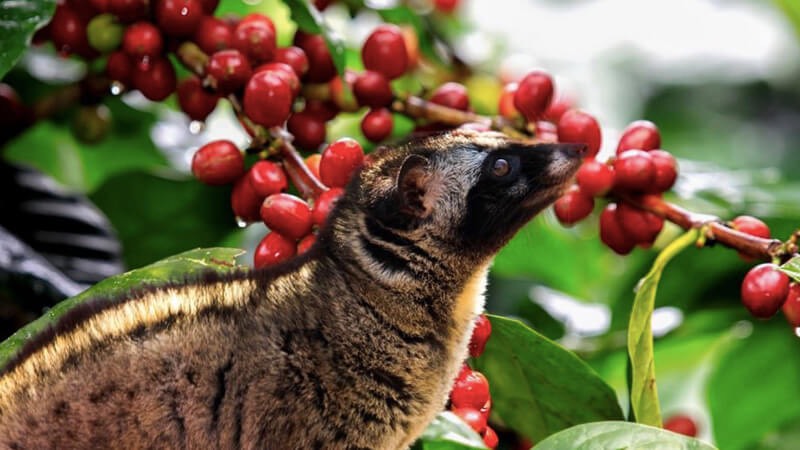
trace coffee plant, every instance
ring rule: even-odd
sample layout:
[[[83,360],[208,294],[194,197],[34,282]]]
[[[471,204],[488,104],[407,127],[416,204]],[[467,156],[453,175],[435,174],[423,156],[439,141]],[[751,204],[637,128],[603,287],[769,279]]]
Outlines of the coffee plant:
[[[229,270],[238,251],[220,248],[191,251],[147,266],[155,260],[196,247],[243,246],[245,233],[256,241],[240,264],[263,267],[280,263],[308,250],[349,180],[377,145],[454,128],[503,133],[530,142],[584,143],[588,151],[573,184],[543,217],[537,219],[501,253],[494,267],[488,302],[489,315],[479,316],[469,347],[470,356],[455,381],[447,409],[431,424],[415,447],[424,449],[710,448],[794,448],[799,445],[800,353],[794,330],[800,329],[800,217],[795,176],[792,212],[778,218],[776,230],[754,212],[714,207],[726,215],[713,215],[683,204],[712,206],[712,202],[676,196],[672,188],[683,181],[682,165],[693,160],[671,154],[673,125],[664,133],[655,120],[633,120],[612,143],[604,133],[603,119],[580,107],[580,99],[560,87],[550,72],[538,69],[513,76],[487,72],[462,60],[452,44],[470,26],[459,20],[459,0],[414,1],[380,8],[358,0],[243,3],[236,0],[24,0],[0,6],[0,60],[0,142],[4,149],[2,242],[0,320],[5,337],[46,310],[48,314],[21,329],[0,346],[0,363],[10,356],[27,338],[90,294],[109,294],[139,282],[160,282],[206,268]],[[609,304],[612,323],[598,336],[565,335],[565,324],[531,297],[542,296],[543,285],[570,297]],[[362,41],[345,43],[328,25],[328,9],[341,19],[370,18],[372,24]],[[656,306],[684,309],[683,324],[656,339],[651,324]],[[781,311],[789,326],[766,322]],[[123,262],[135,271],[101,282],[123,270]],[[162,154],[153,143],[181,150]]]

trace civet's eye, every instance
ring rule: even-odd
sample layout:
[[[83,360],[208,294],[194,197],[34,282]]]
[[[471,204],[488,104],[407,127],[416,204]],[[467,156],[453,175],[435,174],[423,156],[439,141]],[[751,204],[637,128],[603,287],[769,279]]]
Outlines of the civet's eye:
[[[507,159],[499,158],[494,161],[492,168],[492,173],[494,176],[499,178],[508,175],[511,171],[511,165]]]

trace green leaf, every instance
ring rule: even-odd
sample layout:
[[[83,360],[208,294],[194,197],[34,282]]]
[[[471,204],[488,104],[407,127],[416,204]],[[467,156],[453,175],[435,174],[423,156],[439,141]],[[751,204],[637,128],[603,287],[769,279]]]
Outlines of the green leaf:
[[[607,449],[656,450],[716,450],[713,446],[699,440],[678,434],[658,428],[626,422],[618,422],[609,421],[605,422],[589,423],[576,426],[552,436],[534,446],[534,450],[603,450]]]
[[[780,267],[780,270],[784,272],[796,282],[800,282],[800,256],[796,256],[791,259]]]
[[[707,385],[708,402],[715,439],[720,448],[731,450],[749,449],[757,442],[767,438],[780,426],[787,423],[800,423],[800,375],[800,343],[790,328],[784,323],[764,323],[756,322],[750,335],[733,343],[729,351],[724,353],[710,375]]]
[[[108,136],[94,146],[78,142],[69,128],[65,124],[53,121],[40,121],[5,147],[4,156],[12,161],[31,165],[51,176],[64,185],[82,192],[92,192],[107,179],[120,173],[136,169],[153,169],[167,166],[166,159],[156,148],[150,138],[150,129],[156,119],[154,114],[133,109],[124,104],[117,98],[109,98],[106,102],[112,112],[112,127]]]
[[[97,298],[108,298],[120,296],[137,286],[163,284],[167,281],[181,279],[188,275],[208,270],[223,272],[233,270],[236,266],[234,258],[242,254],[243,250],[230,248],[209,248],[191,250],[162,260],[145,267],[105,279],[76,296],[60,302],[38,319],[25,326],[0,344],[0,368],[28,341],[54,322],[65,313],[78,304]]]
[[[339,74],[343,76],[346,63],[345,46],[341,38],[332,31],[316,8],[308,0],[282,0],[290,10],[291,14],[291,18],[298,26],[302,30],[308,33],[317,34],[321,34],[325,40],[333,61]]]
[[[446,411],[438,414],[425,430],[414,447],[423,450],[456,450],[487,449],[481,437],[457,416],[451,412]]]
[[[527,437],[538,440],[556,432],[577,424],[594,421],[623,419],[622,413],[614,392],[589,366],[574,354],[515,320],[491,315],[492,336],[489,340],[484,354],[475,361],[476,368],[485,374],[491,383],[494,418]]]
[[[779,8],[783,10],[785,14],[793,25],[799,36],[800,36],[800,4],[795,0],[775,0],[775,2]]]
[[[651,321],[655,300],[656,292],[661,275],[666,265],[674,256],[697,240],[698,230],[691,230],[674,241],[662,251],[656,259],[651,270],[640,282],[632,308],[628,331],[628,351],[631,364],[631,377],[630,398],[633,415],[638,423],[660,427],[661,419],[655,375],[655,367]]]
[[[0,80],[12,68],[29,45],[35,31],[49,22],[55,10],[56,0],[11,0],[0,2]]]
[[[128,267],[139,267],[189,248],[216,246],[235,229],[233,214],[230,209],[230,191],[222,187],[206,186],[191,178],[168,178],[143,172],[130,172],[115,176],[103,184],[89,197],[107,216],[117,231],[124,250],[123,254]]]

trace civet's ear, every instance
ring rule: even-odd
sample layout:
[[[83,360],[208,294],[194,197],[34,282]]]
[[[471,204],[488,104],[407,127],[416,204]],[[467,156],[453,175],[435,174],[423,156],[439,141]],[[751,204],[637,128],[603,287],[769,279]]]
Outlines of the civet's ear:
[[[414,154],[408,156],[403,162],[396,181],[397,189],[401,211],[406,214],[420,218],[424,218],[430,215],[434,202],[432,188],[433,178],[429,169],[429,160],[422,156]]]

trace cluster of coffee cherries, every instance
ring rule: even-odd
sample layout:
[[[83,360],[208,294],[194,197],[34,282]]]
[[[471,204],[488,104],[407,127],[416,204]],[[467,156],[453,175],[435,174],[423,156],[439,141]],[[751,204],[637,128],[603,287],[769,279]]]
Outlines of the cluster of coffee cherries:
[[[674,185],[677,177],[676,159],[668,152],[661,149],[661,135],[655,124],[645,120],[635,121],[627,126],[618,142],[615,155],[604,162],[596,160],[601,144],[602,134],[597,120],[588,113],[571,108],[568,100],[554,98],[553,80],[546,72],[535,71],[529,74],[517,83],[510,83],[504,87],[498,108],[501,115],[510,119],[517,119],[521,116],[535,131],[537,139],[544,142],[586,143],[587,152],[583,163],[576,174],[576,183],[554,203],[554,211],[557,218],[564,226],[570,226],[586,218],[594,211],[596,197],[610,200],[599,215],[600,240],[617,254],[626,255],[637,246],[647,248],[651,246],[664,226],[664,219],[656,214],[637,207],[637,203],[647,203],[647,196],[661,196]],[[781,308],[792,327],[800,327],[800,284],[790,282],[790,278],[773,263],[765,263],[755,267],[745,276],[741,291],[742,302],[752,315],[759,318],[770,318]],[[770,238],[769,228],[762,220],[749,216],[739,216],[726,225],[740,232],[762,238]],[[740,254],[746,260],[748,255]]]
[[[324,223],[335,202],[343,194],[343,188],[364,159],[363,149],[357,141],[346,137],[329,144],[318,158],[310,158],[306,163],[313,174],[326,185],[326,190],[313,198],[304,199],[286,192],[289,186],[288,177],[282,162],[265,159],[256,162],[246,169],[244,154],[235,144],[227,140],[213,141],[201,147],[193,157],[192,170],[197,179],[209,185],[233,184],[231,203],[234,214],[245,223],[261,220],[270,230],[259,243],[254,254],[254,264],[257,268],[277,264],[309,249],[315,241],[317,231]]]
[[[468,364],[464,363],[454,383],[450,396],[449,409],[458,416],[483,438],[485,445],[492,450],[498,446],[499,439],[495,431],[488,425],[488,421],[491,409],[491,401],[489,384],[485,376],[478,371],[471,369]],[[491,333],[491,323],[485,315],[480,315],[476,320],[469,346],[469,355],[474,358],[479,357],[483,352]]]
[[[583,143],[587,146],[585,159],[576,176],[576,183],[553,205],[556,216],[564,226],[570,226],[589,216],[594,209],[595,197],[608,197],[612,199],[600,215],[600,239],[617,254],[628,254],[637,246],[650,247],[663,226],[663,219],[621,199],[661,194],[672,187],[677,176],[677,164],[672,154],[660,149],[660,133],[655,125],[647,121],[636,121],[627,127],[618,144],[615,157],[603,162],[596,159],[603,139],[598,121],[591,114],[571,107],[568,97],[555,98],[552,78],[545,72],[536,71],[529,74],[518,82],[505,85],[498,110],[502,116],[513,119],[521,115],[533,129],[537,139],[543,142]]]

